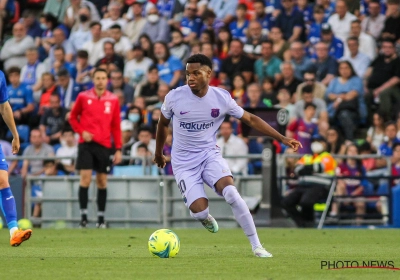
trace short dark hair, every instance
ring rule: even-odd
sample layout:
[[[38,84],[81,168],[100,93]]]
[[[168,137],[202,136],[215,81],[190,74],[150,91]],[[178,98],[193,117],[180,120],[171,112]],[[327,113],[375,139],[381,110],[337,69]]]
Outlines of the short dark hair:
[[[60,46],[57,46],[53,49],[55,50],[53,51],[60,50],[64,53],[62,54],[65,54],[65,50],[64,47]]]
[[[246,11],[248,10],[247,6],[245,4],[241,3],[239,5],[238,3],[236,10],[242,9]]]
[[[121,30],[121,26],[118,24],[114,24],[108,29],[117,29]]]
[[[273,46],[273,42],[269,39],[264,39],[266,40],[262,40],[261,45],[264,44],[268,44],[272,47]]]
[[[311,66],[309,67],[305,70],[303,71],[303,75],[307,73],[309,74],[316,75],[317,71],[316,67],[315,66]]]
[[[385,129],[386,129],[390,126],[392,125],[396,127],[397,129],[397,125],[395,121],[389,121],[385,123]]]
[[[70,77],[70,74],[67,69],[63,68],[62,68],[58,71],[57,76],[60,77]]]
[[[68,122],[62,129],[61,132],[62,134],[71,132],[72,133],[74,134],[75,133],[71,126],[70,126]]]
[[[59,94],[57,93],[59,92],[54,92],[49,96],[52,97],[57,97],[60,101],[61,99],[61,98]]]
[[[361,21],[358,19],[356,19],[352,21],[351,24],[355,23],[360,24],[361,24]]]
[[[43,166],[44,166],[50,163],[52,164],[56,164],[55,160],[53,159],[46,159],[44,160],[43,161]]]
[[[153,64],[149,67],[149,68],[147,72],[149,73],[153,71],[153,70],[157,70],[158,73],[158,69],[157,65]]]
[[[88,59],[88,52],[85,50],[79,50],[77,53],[77,57],[81,58]]]
[[[400,147],[400,143],[399,142],[395,142],[397,143],[394,143],[392,147],[392,151],[394,151],[399,145]]]
[[[142,148],[144,148],[147,152],[148,150],[148,146],[146,144],[142,143],[138,145],[137,148],[137,149]]]
[[[151,127],[147,126],[148,125],[144,125],[140,127],[138,131],[138,135],[139,134],[142,132],[147,132],[151,134],[152,134],[152,130]]]
[[[303,87],[301,91],[302,94],[306,94],[308,93],[312,94],[313,92],[313,87],[309,85],[307,85]]]
[[[253,3],[257,3],[261,4],[265,7],[266,6],[264,0],[254,0]]]
[[[96,73],[101,72],[105,73],[108,77],[108,74],[106,70],[101,68],[96,68],[93,73],[93,77],[94,77]]]
[[[7,75],[9,76],[11,74],[16,73],[20,74],[21,73],[21,69],[20,68],[16,66],[14,66],[10,67],[7,71]]]
[[[310,107],[314,107],[312,108],[316,109],[316,105],[313,103],[309,102],[304,105],[304,110],[305,110]]]
[[[97,25],[101,27],[100,28],[102,27],[101,23],[97,21],[94,21],[90,23],[89,27],[91,28]]]
[[[313,13],[324,13],[324,9],[325,10],[323,6],[321,5],[315,5],[313,9]]]
[[[211,70],[212,68],[212,63],[210,59],[206,56],[202,54],[196,54],[191,56],[187,59],[187,63],[200,63],[201,66],[208,66]]]
[[[395,43],[396,45],[395,40],[389,38],[385,38],[381,40],[381,45],[384,43],[389,43],[393,45],[394,47]]]
[[[357,37],[353,36],[350,37],[346,40],[349,41],[357,41],[355,42],[359,43],[359,39]]]

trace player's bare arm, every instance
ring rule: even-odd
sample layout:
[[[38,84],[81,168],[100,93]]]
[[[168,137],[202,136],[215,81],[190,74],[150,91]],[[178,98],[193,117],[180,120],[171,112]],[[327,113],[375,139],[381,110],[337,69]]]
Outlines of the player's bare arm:
[[[249,126],[261,132],[267,136],[269,136],[273,138],[287,146],[297,151],[299,147],[302,147],[302,144],[298,141],[294,139],[286,137],[277,131],[259,117],[246,111],[244,111],[243,117],[239,119]]]
[[[170,120],[166,118],[161,113],[160,119],[157,126],[156,139],[156,148],[154,160],[153,160],[156,165],[161,168],[164,168],[166,164],[166,159],[163,154],[163,149],[168,133],[168,128],[170,121]]]
[[[14,119],[12,109],[9,103],[10,102],[6,102],[2,104],[0,104],[0,114],[2,115],[3,119],[7,126],[10,130],[13,136],[12,145],[12,152],[13,154],[17,154],[20,148],[20,142]]]

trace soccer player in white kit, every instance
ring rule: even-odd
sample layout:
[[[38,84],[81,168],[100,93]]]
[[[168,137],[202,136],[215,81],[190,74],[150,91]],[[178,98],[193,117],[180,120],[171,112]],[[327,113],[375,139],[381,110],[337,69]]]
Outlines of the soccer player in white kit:
[[[187,84],[170,91],[167,95],[161,109],[162,113],[157,128],[155,157],[154,162],[161,168],[165,166],[166,160],[162,153],[164,145],[168,132],[168,128],[171,118],[173,122],[173,142],[171,158],[174,174],[185,204],[190,210],[190,215],[195,219],[200,221],[206,229],[213,233],[218,232],[218,225],[214,218],[209,214],[208,201],[204,188],[203,181],[214,190],[218,195],[223,196],[232,209],[235,218],[250,241],[254,255],[258,257],[273,257],[270,253],[263,248],[258,237],[253,219],[247,206],[235,187],[231,172],[216,143],[216,134],[226,115],[228,114],[239,119],[246,124],[296,150],[301,146],[300,142],[283,136],[260,118],[243,110],[231,97],[227,91],[216,87],[209,86],[212,69],[212,63],[209,58],[201,54],[192,55],[187,61],[186,68]]]

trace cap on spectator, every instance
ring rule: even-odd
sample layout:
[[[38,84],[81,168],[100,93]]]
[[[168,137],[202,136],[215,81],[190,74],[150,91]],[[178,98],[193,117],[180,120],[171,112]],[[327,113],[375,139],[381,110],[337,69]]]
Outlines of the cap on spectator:
[[[314,135],[311,140],[312,140],[312,142],[316,141],[327,142],[325,138],[322,136],[318,134],[319,135]]]
[[[122,120],[121,123],[121,131],[132,131],[133,129],[133,123],[131,121],[127,120]]]
[[[137,43],[133,45],[132,50],[143,50],[142,46],[138,43]]]
[[[324,33],[331,33],[332,31],[331,26],[327,23],[323,23],[325,24],[322,24],[321,28],[321,32]]]

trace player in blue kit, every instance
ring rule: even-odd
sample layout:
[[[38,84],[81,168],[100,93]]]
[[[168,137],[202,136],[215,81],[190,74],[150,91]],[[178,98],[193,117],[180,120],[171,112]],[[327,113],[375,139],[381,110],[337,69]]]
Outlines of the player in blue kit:
[[[239,119],[246,124],[296,150],[302,146],[300,142],[283,136],[260,118],[243,110],[231,97],[227,91],[216,87],[209,86],[212,70],[212,63],[209,58],[201,54],[192,55],[187,61],[186,70],[187,85],[179,87],[169,92],[166,97],[161,109],[162,113],[157,128],[155,157],[154,161],[160,168],[165,166],[166,160],[162,153],[168,132],[168,128],[171,118],[173,123],[173,141],[171,157],[174,174],[185,204],[190,210],[190,215],[195,219],[200,221],[207,230],[214,233],[218,231],[218,225],[214,218],[209,214],[208,201],[203,185],[203,181],[214,190],[218,195],[223,196],[230,206],[237,221],[250,241],[254,255],[258,257],[273,257],[270,253],[263,248],[258,238],[254,222],[246,203],[241,197],[234,185],[232,175],[227,163],[222,157],[220,150],[216,145],[216,134],[226,115],[228,114]]]
[[[10,242],[11,246],[18,246],[23,242],[29,239],[32,233],[31,229],[22,230],[18,229],[17,220],[17,216],[15,200],[9,185],[8,176],[8,166],[0,146],[0,205],[6,220],[10,233]],[[0,113],[4,121],[10,130],[13,136],[12,145],[12,150],[13,154],[17,154],[20,147],[19,137],[14,120],[12,109],[8,101],[9,99],[7,92],[7,87],[4,73],[0,70]]]

